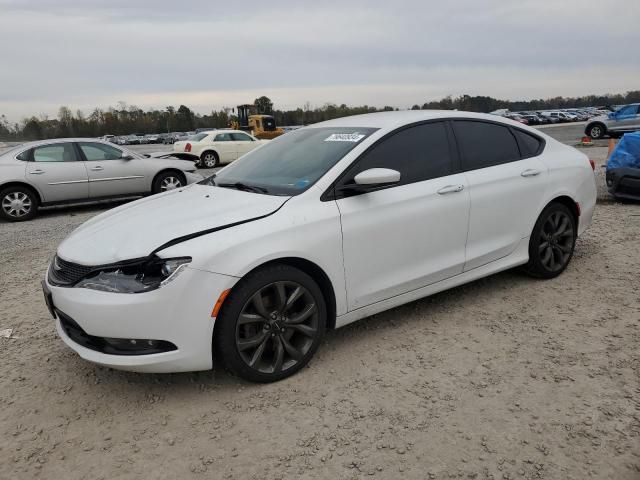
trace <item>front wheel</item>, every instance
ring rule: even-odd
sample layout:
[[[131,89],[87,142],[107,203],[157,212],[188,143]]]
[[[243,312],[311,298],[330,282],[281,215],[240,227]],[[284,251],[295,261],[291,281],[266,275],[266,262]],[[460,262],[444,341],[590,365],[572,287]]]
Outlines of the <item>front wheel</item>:
[[[257,382],[272,382],[288,377],[307,365],[322,340],[325,331],[327,318],[326,304],[320,288],[310,276],[296,268],[284,265],[275,265],[254,272],[239,282],[226,299],[216,323],[213,342],[215,356],[234,374],[246,380]]]
[[[186,181],[183,175],[179,173],[175,172],[163,172],[158,175],[154,181],[153,188],[153,193],[159,193],[176,189],[182,187],[186,185]]]
[[[560,275],[568,266],[573,254],[577,237],[577,223],[576,219],[568,207],[560,203],[551,203],[542,212],[535,225],[530,239],[529,250],[529,261],[525,268],[530,275],[540,278],[550,279]]]

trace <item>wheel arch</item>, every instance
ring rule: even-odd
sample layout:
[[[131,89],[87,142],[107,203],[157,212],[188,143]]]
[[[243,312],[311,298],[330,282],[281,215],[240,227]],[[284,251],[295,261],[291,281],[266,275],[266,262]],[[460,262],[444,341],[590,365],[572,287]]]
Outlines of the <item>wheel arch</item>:
[[[580,208],[578,202],[573,199],[573,198],[566,194],[562,194],[555,196],[545,204],[538,214],[536,221],[547,207],[553,203],[559,203],[565,205],[569,210],[572,214],[576,222],[576,227],[578,227],[580,218]]]
[[[335,328],[336,320],[336,297],[333,285],[329,277],[321,267],[312,261],[299,257],[282,257],[267,261],[256,266],[246,273],[243,277],[245,277],[260,269],[273,265],[287,265],[299,269],[311,277],[318,285],[324,297],[327,308],[327,329],[331,330]]]
[[[205,154],[210,152],[214,154],[217,158],[219,162],[220,161],[220,157],[219,153],[215,150],[216,149],[211,147],[207,147],[200,153],[199,158],[201,159]]]
[[[0,191],[1,191],[7,188],[16,187],[23,187],[27,188],[33,192],[36,196],[39,203],[40,204],[44,203],[43,197],[37,188],[25,182],[15,181],[10,181],[0,185]]]

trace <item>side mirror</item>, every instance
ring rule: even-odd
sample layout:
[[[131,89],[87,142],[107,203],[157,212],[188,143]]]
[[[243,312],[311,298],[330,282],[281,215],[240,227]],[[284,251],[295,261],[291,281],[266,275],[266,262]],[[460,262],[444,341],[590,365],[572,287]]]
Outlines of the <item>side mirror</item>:
[[[400,181],[401,175],[399,171],[385,168],[373,168],[364,171],[356,175],[354,179],[355,184],[365,186],[375,186],[393,184]]]
[[[121,159],[124,160],[132,160],[135,158],[132,156],[127,154],[127,155],[122,156]]]
[[[381,168],[372,168],[359,173],[354,178],[354,183],[352,183],[340,186],[337,190],[340,192],[364,193],[377,190],[399,182],[401,177],[400,172],[391,169]]]

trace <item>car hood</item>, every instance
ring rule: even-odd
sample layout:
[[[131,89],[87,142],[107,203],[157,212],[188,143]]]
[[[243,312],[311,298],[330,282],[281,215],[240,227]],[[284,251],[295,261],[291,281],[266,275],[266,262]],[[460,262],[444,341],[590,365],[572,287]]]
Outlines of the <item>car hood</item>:
[[[105,212],[84,223],[62,242],[57,253],[62,259],[83,265],[93,266],[146,257],[160,247],[176,239],[191,235],[196,235],[266,216],[278,210],[291,197],[273,196],[203,185],[195,184],[188,187],[145,198]]]

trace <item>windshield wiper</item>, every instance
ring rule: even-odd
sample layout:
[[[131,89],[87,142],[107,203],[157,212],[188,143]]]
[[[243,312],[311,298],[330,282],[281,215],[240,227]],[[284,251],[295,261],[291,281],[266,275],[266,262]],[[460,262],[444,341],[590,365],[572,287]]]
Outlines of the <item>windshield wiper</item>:
[[[234,183],[225,183],[215,184],[216,186],[224,188],[233,188],[242,191],[267,194],[268,190],[265,188],[253,185],[248,185],[241,182],[236,182]]]

